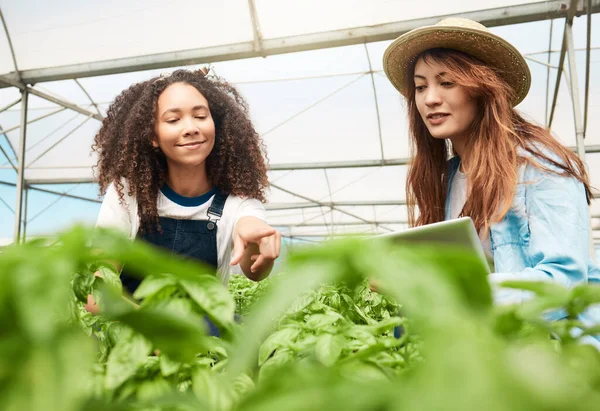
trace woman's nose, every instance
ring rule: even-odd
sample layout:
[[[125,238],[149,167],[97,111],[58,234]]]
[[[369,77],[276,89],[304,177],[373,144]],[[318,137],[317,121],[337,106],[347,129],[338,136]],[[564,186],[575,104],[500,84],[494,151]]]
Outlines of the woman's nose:
[[[436,87],[428,87],[426,90],[425,103],[426,105],[431,106],[439,105],[441,102],[441,97]]]
[[[199,128],[192,119],[186,119],[184,125],[184,135],[197,135],[199,132]]]

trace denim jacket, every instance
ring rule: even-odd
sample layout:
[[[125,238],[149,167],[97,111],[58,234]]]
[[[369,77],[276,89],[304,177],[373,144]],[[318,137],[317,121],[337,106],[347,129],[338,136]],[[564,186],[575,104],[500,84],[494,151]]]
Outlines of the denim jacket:
[[[600,270],[590,257],[590,221],[584,186],[574,178],[557,175],[537,168],[529,164],[524,164],[519,170],[519,180],[516,193],[510,210],[500,222],[491,225],[489,235],[495,270],[490,276],[490,284],[508,280],[555,281],[568,287],[578,283],[593,282],[600,284]],[[496,288],[494,292],[495,301],[501,304],[522,302],[530,294],[525,291]],[[448,218],[451,183],[460,165],[460,158],[457,156],[449,160],[449,179],[446,203],[446,220]],[[549,313],[550,320],[561,319],[561,312]],[[545,167],[553,168],[549,163],[542,163]]]

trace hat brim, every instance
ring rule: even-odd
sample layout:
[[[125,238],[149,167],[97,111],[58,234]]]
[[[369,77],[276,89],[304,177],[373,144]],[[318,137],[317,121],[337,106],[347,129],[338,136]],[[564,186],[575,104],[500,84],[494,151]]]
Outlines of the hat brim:
[[[498,74],[514,89],[514,97],[513,106],[517,105],[527,96],[531,83],[531,75],[527,64],[525,60],[515,47],[500,37],[480,30],[463,27],[450,26],[446,27],[437,25],[424,27],[413,30],[401,36],[389,45],[383,57],[383,65],[386,75],[393,85],[407,98],[410,87],[409,82],[414,80],[408,77],[418,55],[429,49],[436,48],[447,48],[464,52],[497,69]]]

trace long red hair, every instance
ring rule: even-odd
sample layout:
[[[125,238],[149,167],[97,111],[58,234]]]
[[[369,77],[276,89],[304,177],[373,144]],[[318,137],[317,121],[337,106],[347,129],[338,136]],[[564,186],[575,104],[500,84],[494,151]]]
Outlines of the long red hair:
[[[490,224],[501,220],[510,209],[517,187],[519,166],[527,162],[545,171],[575,178],[584,184],[588,203],[591,198],[589,180],[583,163],[577,155],[554,138],[549,131],[524,119],[512,106],[513,90],[498,74],[495,69],[465,53],[448,49],[430,49],[421,54],[415,61],[422,58],[425,62],[434,61],[444,66],[445,71],[456,84],[462,86],[478,104],[479,110],[470,130],[468,163],[463,163],[463,170],[468,175],[470,191],[461,215],[472,217],[476,227],[487,234]],[[448,160],[452,154],[450,141],[432,138],[417,109],[413,81],[407,99],[411,141],[412,160],[409,166],[406,189],[409,223],[414,227],[444,220],[449,169]],[[530,152],[531,156],[519,155],[520,149]],[[556,168],[551,170],[544,163]]]

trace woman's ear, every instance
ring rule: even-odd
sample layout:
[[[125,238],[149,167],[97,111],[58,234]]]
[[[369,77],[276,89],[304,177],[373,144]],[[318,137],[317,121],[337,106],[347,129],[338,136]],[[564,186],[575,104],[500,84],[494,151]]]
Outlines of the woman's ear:
[[[159,145],[157,141],[153,139],[151,142],[152,146],[155,148],[159,148]]]

